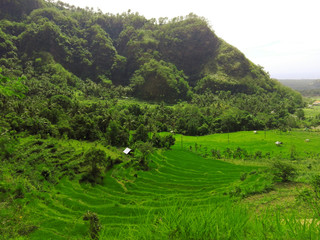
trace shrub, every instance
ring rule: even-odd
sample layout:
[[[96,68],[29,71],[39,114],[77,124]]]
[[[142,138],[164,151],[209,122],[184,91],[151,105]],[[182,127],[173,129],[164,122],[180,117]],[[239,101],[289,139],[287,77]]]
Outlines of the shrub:
[[[239,147],[237,147],[237,149],[233,151],[233,155],[232,155],[234,159],[241,159],[247,157],[248,155],[246,150]]]
[[[262,152],[259,150],[255,152],[254,159],[261,159],[262,157]]]
[[[134,155],[138,163],[140,169],[147,171],[149,168],[147,160],[147,156],[153,152],[153,148],[152,143],[148,142],[145,143],[140,141],[138,142],[136,142],[134,147],[135,151],[134,150]]]
[[[243,181],[246,179],[248,174],[246,173],[242,173],[240,177],[240,180]]]
[[[226,148],[223,153],[225,158],[230,159],[232,155],[232,150],[230,148]]]
[[[221,159],[221,155],[220,150],[216,149],[211,149],[212,157],[219,159]]]
[[[163,143],[164,147],[166,147],[168,149],[175,144],[175,139],[173,135],[171,133],[170,135],[166,135],[163,139]]]
[[[84,156],[85,159],[83,164],[87,169],[87,173],[83,178],[82,180],[86,180],[93,183],[99,183],[103,178],[102,174],[103,174],[110,161],[110,158],[107,159],[106,153],[103,150],[92,147]]]
[[[163,147],[162,143],[163,144],[161,136],[159,134],[155,133],[152,137],[151,141],[154,147],[158,148],[162,148]]]
[[[287,182],[294,179],[296,177],[297,173],[296,168],[295,168],[291,165],[290,164],[278,161],[277,161],[273,163],[272,168],[273,175],[282,182]]]
[[[99,233],[101,230],[101,225],[98,217],[97,214],[90,211],[87,211],[83,218],[84,221],[90,221],[90,237],[95,240],[99,239]]]
[[[151,141],[153,146],[157,148],[164,148],[168,149],[175,144],[175,139],[173,135],[172,134],[161,137],[159,134],[155,133],[152,137]]]

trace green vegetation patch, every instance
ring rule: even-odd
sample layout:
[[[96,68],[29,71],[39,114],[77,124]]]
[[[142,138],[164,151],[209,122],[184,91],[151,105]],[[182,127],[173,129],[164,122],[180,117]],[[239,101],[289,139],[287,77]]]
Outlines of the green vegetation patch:
[[[316,220],[306,223],[300,228],[301,218],[313,217],[314,209],[310,207],[298,214],[292,216],[290,210],[282,212],[275,207],[269,212],[251,202],[250,199],[268,193],[271,199],[259,200],[261,205],[263,201],[271,201],[277,198],[271,193],[275,190],[274,176],[282,176],[269,170],[266,165],[262,167],[252,166],[253,160],[246,162],[240,159],[242,164],[235,164],[209,156],[205,157],[205,148],[223,146],[223,141],[228,144],[227,134],[218,134],[210,136],[196,137],[183,136],[181,146],[181,136],[176,136],[177,141],[172,150],[158,150],[146,159],[150,167],[148,171],[138,171],[129,166],[126,161],[107,170],[102,182],[93,186],[90,182],[83,182],[77,172],[83,168],[76,168],[83,157],[95,147],[116,158],[122,157],[115,149],[88,142],[58,140],[52,139],[22,138],[17,149],[23,149],[20,154],[15,155],[16,161],[20,161],[25,179],[19,178],[22,174],[20,168],[5,164],[2,171],[1,188],[5,195],[1,200],[1,217],[7,222],[2,228],[2,233],[9,235],[5,229],[16,229],[15,236],[27,236],[31,239],[39,239],[49,236],[53,239],[83,239],[98,236],[102,239],[190,239],[187,235],[202,238],[220,238],[259,239],[263,236],[264,230],[269,229],[268,237],[283,239],[289,238],[302,239],[307,236],[314,236],[318,233]],[[264,141],[264,133],[242,132],[229,135],[229,143],[244,149],[251,141],[256,143],[256,147],[265,146],[262,156],[271,146],[259,145],[259,141]],[[291,201],[288,207],[308,206],[308,201],[317,201],[317,196],[304,189],[301,193],[297,192],[290,198],[298,198],[300,202]],[[272,146],[277,150],[284,147],[290,135],[296,136],[298,141],[310,133],[298,132],[287,134],[268,131],[265,137],[283,136],[283,147]],[[237,202],[243,199],[249,199],[247,207]],[[250,209],[258,208],[256,217]],[[288,230],[293,226],[298,228],[291,232]],[[89,165],[88,172],[92,171],[92,164]],[[245,139],[241,146],[239,138]],[[193,148],[195,143],[197,143],[197,151]],[[318,186],[317,177],[313,183]],[[21,179],[14,183],[14,178]],[[266,160],[262,157],[258,162]],[[270,231],[276,227],[277,231]]]
[[[224,159],[241,159],[245,160],[264,159],[288,159],[292,160],[313,159],[318,157],[320,153],[318,146],[320,139],[320,135],[316,132],[299,130],[283,132],[278,130],[269,131],[265,131],[246,131],[230,133],[218,134],[197,137],[176,135],[176,144],[174,147],[177,149],[181,148],[190,150],[203,155]],[[276,142],[281,142],[282,144],[276,144]]]
[[[217,160],[206,159],[192,152],[181,150],[173,150],[162,153],[157,153],[150,158],[154,167],[149,171],[138,171],[134,181],[120,182],[121,177],[116,168],[107,172],[103,184],[94,186],[90,184],[69,180],[67,176],[61,179],[53,189],[41,189],[32,193],[35,197],[32,203],[25,203],[25,211],[30,211],[30,218],[37,230],[30,235],[32,239],[38,239],[46,235],[63,239],[71,236],[75,238],[88,236],[91,223],[83,221],[84,214],[88,211],[96,213],[102,226],[102,234],[109,232],[119,233],[124,228],[129,230],[138,227],[145,222],[146,217],[159,213],[167,209],[175,208],[178,201],[186,202],[186,207],[190,209],[193,205],[200,207],[210,208],[212,204],[228,198],[226,194],[226,188],[234,182],[238,181],[242,173],[252,171],[253,167],[239,166]],[[28,141],[29,145],[41,145],[44,149],[48,148],[48,143],[37,141]],[[40,154],[30,148],[29,153]]]

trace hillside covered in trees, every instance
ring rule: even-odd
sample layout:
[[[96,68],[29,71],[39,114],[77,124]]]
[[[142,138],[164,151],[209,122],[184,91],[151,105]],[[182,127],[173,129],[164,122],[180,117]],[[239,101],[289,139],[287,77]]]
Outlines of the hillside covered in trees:
[[[193,14],[172,19],[147,19],[137,13],[128,12],[116,15],[77,8],[60,2],[56,3],[40,0],[6,0],[0,2],[0,66],[2,70],[1,89],[13,89],[25,93],[18,96],[12,96],[1,92],[1,112],[4,129],[20,132],[41,133],[57,136],[65,135],[77,139],[94,140],[109,136],[106,131],[114,125],[126,132],[136,130],[141,124],[151,131],[173,131],[193,135],[200,135],[217,132],[286,127],[295,127],[295,119],[292,115],[303,103],[300,95],[270,78],[263,68],[252,63],[241,52],[218,37],[204,19]],[[134,102],[119,100],[132,97],[144,101],[152,101],[153,105],[140,105]],[[125,145],[127,141],[120,140],[117,144]],[[22,101],[18,98],[22,95],[26,98]]]
[[[60,190],[55,194],[55,188],[60,183],[100,185],[123,190],[125,195],[121,204],[111,201],[110,209],[116,213],[119,206],[126,206],[128,196],[125,184],[133,184],[144,173],[166,163],[162,154],[152,160],[147,158],[156,149],[171,149],[179,135],[183,148],[183,135],[197,136],[246,130],[279,129],[284,130],[298,126],[304,104],[300,94],[272,79],[263,69],[250,61],[237,49],[218,37],[205,19],[193,14],[172,19],[147,19],[137,13],[128,12],[115,15],[43,0],[1,0],[0,5],[0,165],[0,235],[7,239],[27,236],[38,229],[43,230],[43,222],[48,221],[49,228],[56,225],[51,222],[51,212],[43,211],[41,207],[51,205],[51,193],[59,198]],[[96,216],[89,211],[83,218],[82,210],[89,210],[90,204],[77,213],[78,222]],[[132,155],[126,155],[122,152],[126,146],[132,149]],[[189,155],[191,166],[196,166],[193,155]],[[61,205],[64,210],[67,198],[61,197]],[[184,162],[187,158],[173,158],[185,166]],[[178,167],[175,173],[174,179],[180,179]],[[80,223],[81,235],[85,235],[83,223]],[[95,199],[85,196],[87,191],[81,191],[85,199]],[[200,180],[204,180],[201,167]],[[64,221],[60,226],[67,229]],[[71,214],[69,221],[73,220],[75,216]],[[213,149],[212,156],[219,151]],[[202,159],[204,166],[208,160]],[[199,149],[196,142],[194,148]]]

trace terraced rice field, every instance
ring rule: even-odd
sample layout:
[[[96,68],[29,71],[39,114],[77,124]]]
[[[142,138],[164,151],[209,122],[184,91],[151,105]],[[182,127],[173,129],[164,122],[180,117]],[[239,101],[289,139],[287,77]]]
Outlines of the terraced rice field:
[[[320,141],[320,136],[319,132],[313,131],[306,131],[298,130],[300,131],[281,132],[277,130],[271,130],[269,131],[259,131],[255,135],[253,131],[245,131],[230,133],[208,135],[199,137],[176,135],[176,143],[174,147],[177,148],[192,149],[192,151],[196,151],[196,144],[197,146],[197,151],[202,153],[206,152],[210,153],[211,149],[219,149],[222,153],[226,148],[235,149],[239,147],[246,150],[253,155],[256,151],[260,151],[264,154],[269,153],[271,157],[290,159],[290,155],[292,151],[296,152],[297,157],[303,159],[315,157],[320,157],[319,145]],[[283,143],[281,146],[277,146],[274,142],[279,141]]]
[[[134,228],[141,224],[145,224],[147,219],[157,214],[163,209],[169,209],[176,206],[176,202],[183,202],[185,207],[200,208],[210,208],[214,203],[223,201],[227,197],[224,193],[228,191],[233,182],[238,181],[241,173],[253,171],[253,167],[235,165],[221,161],[203,158],[192,152],[175,148],[174,150],[154,154],[151,158],[153,167],[150,171],[139,171],[134,181],[129,181],[121,185],[112,175],[112,169],[108,172],[103,185],[92,186],[88,184],[83,184],[65,179],[57,185],[55,191],[51,193],[43,193],[42,200],[36,200],[29,204],[33,210],[40,227],[31,235],[31,239],[83,239],[88,237],[89,224],[83,220],[83,216],[88,210],[97,213],[104,231],[111,235],[115,235],[124,229]]]

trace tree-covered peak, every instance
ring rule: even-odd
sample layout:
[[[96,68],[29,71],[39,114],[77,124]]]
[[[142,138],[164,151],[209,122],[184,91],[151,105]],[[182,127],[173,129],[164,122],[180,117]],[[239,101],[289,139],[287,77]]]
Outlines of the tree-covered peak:
[[[53,57],[54,62],[61,65],[68,72],[84,82],[90,81],[94,83],[125,87],[132,96],[146,100],[174,102],[181,100],[191,100],[194,95],[202,95],[207,92],[215,94],[221,91],[230,91],[232,95],[241,93],[251,95],[260,92],[279,92],[282,87],[277,85],[261,67],[254,64],[249,60],[236,48],[218,37],[205,19],[192,13],[184,17],[151,19],[147,19],[139,14],[130,11],[119,14],[104,13],[87,8],[83,9],[60,2],[54,3],[50,1],[34,0],[22,1],[3,1],[0,13],[1,20],[0,49],[2,56],[0,62],[4,71],[9,70],[28,75],[33,70],[32,76],[40,76],[44,73],[38,71],[36,59],[45,53]],[[290,95],[291,90],[285,90]]]

